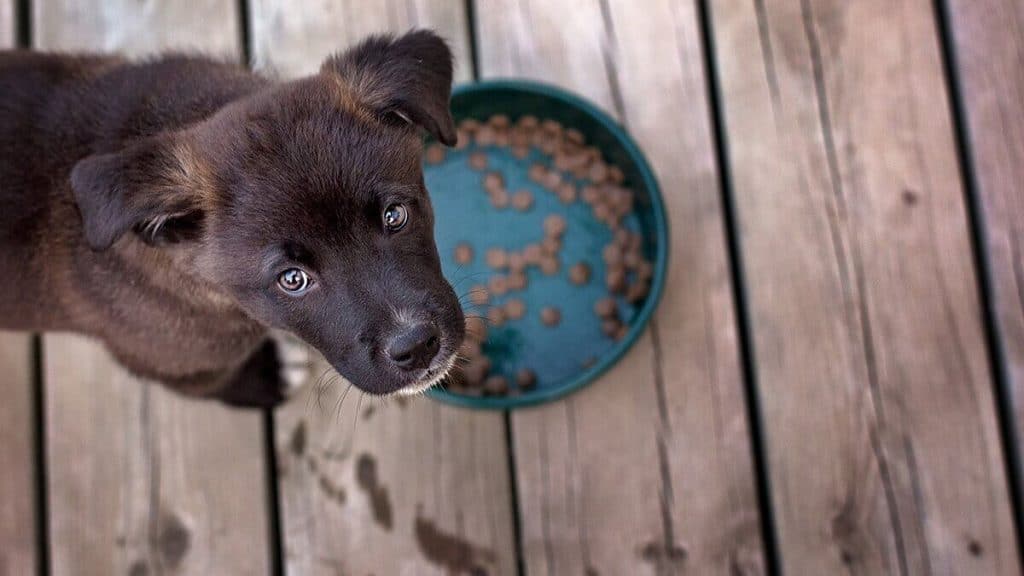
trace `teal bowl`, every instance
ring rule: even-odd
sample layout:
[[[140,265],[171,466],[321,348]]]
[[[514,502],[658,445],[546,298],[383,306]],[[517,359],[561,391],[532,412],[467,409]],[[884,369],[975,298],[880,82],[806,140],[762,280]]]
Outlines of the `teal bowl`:
[[[484,350],[493,363],[491,372],[506,375],[513,383],[516,371],[527,366],[538,376],[535,388],[506,396],[472,396],[441,388],[431,389],[428,396],[449,404],[480,409],[512,409],[555,400],[587,385],[615,364],[638,339],[661,298],[668,259],[668,222],[656,178],[637,144],[617,122],[585,99],[553,86],[515,80],[498,80],[460,86],[453,92],[452,109],[457,122],[470,117],[482,121],[496,114],[505,114],[513,121],[525,114],[558,121],[565,127],[580,130],[588,143],[600,149],[606,162],[619,167],[625,174],[625,185],[635,192],[634,210],[622,224],[642,236],[644,257],[655,265],[649,293],[643,301],[632,305],[618,296],[620,316],[629,328],[625,336],[617,340],[604,336],[593,303],[608,295],[604,280],[602,249],[613,233],[592,216],[590,208],[580,200],[567,206],[526,176],[530,164],[551,162],[534,149],[526,159],[516,159],[508,149],[488,148],[488,170],[500,170],[510,191],[529,189],[535,198],[530,211],[495,210],[481,187],[482,173],[469,167],[467,157],[477,148],[449,149],[440,164],[424,164],[425,180],[435,208],[437,242],[445,275],[464,302],[466,313],[484,315],[486,310],[476,309],[465,299],[472,285],[485,284],[491,272],[483,260],[487,248],[519,249],[542,238],[542,222],[550,213],[562,213],[568,225],[560,255],[561,269],[551,277],[531,268],[527,273],[529,283],[526,290],[494,299],[497,305],[512,296],[525,301],[527,312],[523,318],[490,328]],[[592,269],[591,281],[584,286],[572,285],[567,276],[571,264],[585,260]],[[556,327],[545,326],[538,313],[545,306],[558,306],[562,320]],[[473,260],[467,264],[455,263],[454,248],[465,241],[474,248]]]

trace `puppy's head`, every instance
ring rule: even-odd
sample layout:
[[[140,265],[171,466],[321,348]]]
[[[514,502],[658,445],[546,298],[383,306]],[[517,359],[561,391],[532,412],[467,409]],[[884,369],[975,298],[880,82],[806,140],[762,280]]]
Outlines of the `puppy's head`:
[[[398,38],[376,37],[326,61],[317,75],[274,86],[230,105],[199,125],[141,140],[118,152],[88,157],[75,166],[71,179],[89,245],[102,251],[130,232],[163,249],[176,251],[189,270],[227,293],[250,315],[269,326],[292,331],[320,350],[340,373],[364,391],[380,394],[421,390],[439,380],[450,367],[464,334],[463,317],[456,295],[442,275],[433,235],[434,218],[421,169],[422,129],[449,146],[456,138],[449,109],[452,57],[444,42],[430,32],[417,31]]]

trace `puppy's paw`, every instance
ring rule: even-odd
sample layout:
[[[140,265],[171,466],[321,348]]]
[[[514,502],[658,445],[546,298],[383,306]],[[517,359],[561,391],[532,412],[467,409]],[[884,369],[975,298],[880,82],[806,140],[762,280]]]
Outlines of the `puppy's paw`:
[[[290,333],[275,330],[271,332],[271,339],[276,343],[280,364],[279,373],[284,386],[283,395],[287,398],[294,396],[310,379],[313,367],[312,354],[308,345]]]

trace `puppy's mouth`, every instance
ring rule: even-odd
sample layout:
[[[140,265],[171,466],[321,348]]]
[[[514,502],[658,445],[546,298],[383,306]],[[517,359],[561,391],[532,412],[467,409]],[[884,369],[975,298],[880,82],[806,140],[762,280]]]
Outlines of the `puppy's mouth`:
[[[422,394],[442,381],[448,374],[454,366],[456,361],[456,354],[449,353],[446,359],[427,369],[417,382],[405,386],[390,394],[404,397]]]

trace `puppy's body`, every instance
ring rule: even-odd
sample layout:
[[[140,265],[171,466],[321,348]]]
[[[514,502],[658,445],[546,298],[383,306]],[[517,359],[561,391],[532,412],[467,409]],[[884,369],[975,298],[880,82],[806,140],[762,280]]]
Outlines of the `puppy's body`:
[[[351,352],[348,337],[374,346],[365,330],[356,335],[326,333],[338,330],[338,320],[312,321],[309,315],[331,307],[325,301],[309,310],[296,310],[292,299],[217,275],[251,256],[253,269],[263,264],[249,252],[302,245],[302,251],[319,251],[317,266],[327,267],[330,252],[351,251],[351,247],[297,235],[263,246],[258,233],[245,245],[227,223],[270,192],[251,189],[269,183],[271,177],[243,172],[256,153],[238,143],[249,135],[263,144],[282,129],[267,120],[276,107],[298,106],[337,80],[319,78],[285,89],[238,66],[197,57],[173,55],[135,64],[116,57],[54,55],[0,51],[0,272],[8,285],[0,291],[0,329],[81,332],[101,339],[120,362],[139,375],[160,380],[185,393],[213,396],[247,405],[272,405],[282,398],[276,356],[266,339],[268,325],[295,331],[330,356]],[[357,102],[351,108],[324,114],[343,114],[347,123],[373,124],[378,121]],[[320,291],[339,297],[341,280],[320,269]],[[344,206],[351,202],[346,185],[318,179]],[[278,207],[260,207],[254,214],[268,222],[303,199]],[[384,139],[411,142],[389,125],[371,127],[385,133]],[[163,191],[170,186],[190,190],[188,203]],[[100,169],[90,165],[70,175],[85,158],[100,158]],[[103,163],[127,154],[113,173]],[[115,198],[97,208],[92,204],[96,195]],[[144,196],[134,188],[159,190],[159,198]],[[332,150],[308,150],[312,158],[332,154]],[[299,164],[300,176],[317,168]],[[428,256],[425,260],[432,276],[435,267]],[[233,272],[248,279],[249,269]],[[188,184],[172,182],[179,174]]]

